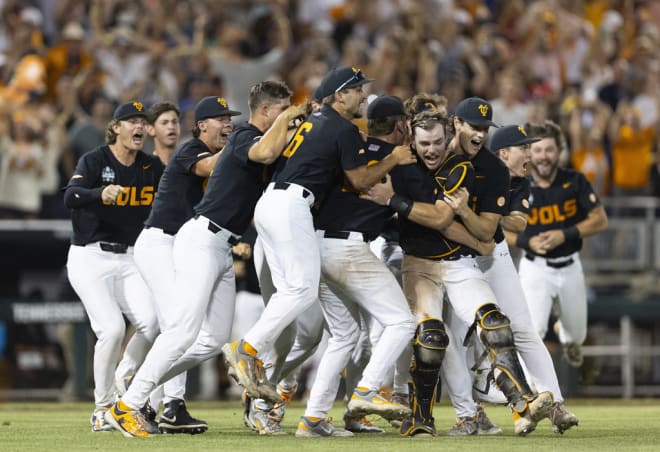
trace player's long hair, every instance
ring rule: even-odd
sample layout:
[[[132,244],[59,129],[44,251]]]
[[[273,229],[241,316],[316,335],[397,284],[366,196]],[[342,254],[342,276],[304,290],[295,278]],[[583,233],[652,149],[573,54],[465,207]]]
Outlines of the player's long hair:
[[[105,135],[105,141],[107,145],[115,144],[117,139],[118,133],[114,132],[113,128],[114,126],[119,124],[119,120],[116,120],[112,119],[108,124],[106,128]]]

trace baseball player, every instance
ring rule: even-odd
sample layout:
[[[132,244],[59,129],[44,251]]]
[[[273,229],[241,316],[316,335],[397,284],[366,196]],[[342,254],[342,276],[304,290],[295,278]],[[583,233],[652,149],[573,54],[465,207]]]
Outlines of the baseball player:
[[[309,397],[306,410],[299,423],[296,433],[297,437],[350,436],[351,432],[328,424],[325,420],[336,396],[342,372],[348,363],[360,337],[361,309],[365,311],[383,326],[383,334],[373,348],[371,357],[347,405],[348,416],[360,416],[375,413],[389,419],[399,418],[410,413],[409,407],[385,400],[378,392],[389,370],[413,336],[414,330],[412,316],[400,286],[391,272],[370,250],[369,242],[379,235],[390,213],[388,209],[361,198],[351,187],[348,180],[339,179],[321,204],[314,220],[320,245],[321,265],[321,277],[328,290],[319,291],[319,298],[330,335],[326,349],[321,359]],[[394,96],[380,96],[370,103],[367,111],[369,139],[362,154],[366,163],[375,163],[381,161],[393,152],[397,144],[403,143],[406,133],[405,114],[402,101]]]
[[[231,249],[238,241],[252,219],[253,207],[263,189],[267,166],[279,156],[285,145],[289,120],[301,115],[302,107],[290,107],[290,90],[281,82],[262,82],[253,87],[250,94],[250,120],[237,126],[214,167],[202,199],[194,209],[192,216],[176,233],[172,254],[174,281],[165,309],[161,311],[161,332],[126,393],[106,414],[106,420],[127,436],[149,437],[149,433],[142,428],[140,414],[135,408],[140,406],[157,384],[219,353],[219,346],[229,338],[234,312],[235,282]],[[213,98],[213,102],[203,101],[198,110],[199,118],[215,118],[221,109],[225,116],[231,112],[222,98]],[[211,127],[210,122],[222,123],[216,119],[202,119],[197,122],[199,128]],[[221,129],[215,124],[213,138],[218,141],[222,134]]]
[[[538,391],[543,392],[548,391],[552,393],[555,401],[549,416],[555,431],[561,433],[578,424],[578,418],[566,410],[551,357],[534,327],[519,278],[512,260],[503,233],[516,234],[524,230],[527,222],[529,187],[529,183],[525,176],[529,157],[529,146],[539,141],[538,137],[529,136],[521,126],[510,125],[497,129],[493,134],[490,143],[490,148],[508,168],[511,178],[509,193],[510,200],[507,212],[502,217],[495,235],[496,247],[492,256],[479,256],[477,261],[494,293],[499,305],[510,319],[516,346]]]
[[[125,331],[124,314],[137,329],[127,345],[127,351],[138,362],[142,361],[158,332],[158,323],[150,301],[151,295],[138,270],[133,257],[133,246],[151,207],[163,169],[161,161],[142,152],[147,122],[143,105],[137,101],[119,105],[106,129],[106,144],[84,154],[79,161],[74,174],[65,188],[64,199],[65,205],[72,210],[73,235],[67,261],[69,281],[83,303],[97,340],[94,353],[94,395],[96,407],[91,418],[92,430],[96,432],[113,430],[103,417],[113,402],[115,394],[113,374],[119,358]]]
[[[237,381],[254,397],[260,397],[276,402],[281,400],[273,385],[263,377],[263,362],[256,354],[268,349],[284,328],[317,300],[320,275],[320,253],[310,210],[315,202],[322,203],[326,194],[336,179],[338,170],[343,171],[352,187],[359,191],[364,191],[387,174],[395,165],[412,163],[416,160],[409,150],[400,149],[372,166],[364,164],[364,143],[357,128],[350,121],[361,116],[361,106],[366,98],[362,86],[370,81],[357,68],[343,67],[330,70],[322,81],[319,93],[323,100],[323,107],[309,116],[299,127],[284,151],[277,165],[271,182],[257,204],[255,211],[255,225],[263,243],[265,255],[277,290],[270,300],[259,320],[242,340],[226,344],[223,348],[224,355]]]
[[[182,225],[194,215],[193,208],[201,199],[205,185],[233,128],[231,120],[238,112],[230,110],[223,97],[209,96],[199,101],[194,110],[195,126],[192,131],[193,138],[182,145],[172,156],[165,170],[149,216],[135,244],[135,260],[142,275],[154,295],[161,331],[165,331],[177,300],[172,299],[175,277],[173,257],[173,248],[176,234]],[[168,433],[202,433],[208,429],[207,422],[192,417],[188,412],[184,400],[186,380],[186,373],[180,373],[164,384],[164,408],[159,424],[161,431]]]
[[[554,299],[558,300],[560,313],[559,320],[555,327],[566,359],[572,366],[579,367],[583,360],[580,347],[586,338],[587,326],[587,302],[583,271],[579,255],[583,239],[606,229],[608,221],[606,213],[597,196],[583,174],[567,169],[559,168],[558,163],[563,141],[562,132],[556,124],[547,121],[542,125],[528,125],[524,128],[528,134],[542,138],[531,146],[531,162],[532,174],[529,216],[526,229],[516,239],[517,245],[525,251],[519,267],[520,278],[535,329],[541,337],[545,337]]]
[[[436,432],[432,411],[441,367],[449,367],[452,373],[466,376],[463,380],[469,381],[466,367],[456,346],[448,347],[451,339],[442,322],[443,310],[443,261],[456,258],[462,247],[451,242],[441,234],[454,216],[453,211],[442,199],[446,191],[450,193],[463,185],[470,185],[473,178],[471,165],[464,157],[446,153],[446,135],[447,116],[439,110],[421,112],[412,119],[413,144],[422,165],[414,168],[395,169],[392,173],[392,180],[397,191],[395,196],[391,186],[382,185],[370,190],[373,200],[382,204],[388,203],[397,211],[401,223],[400,242],[405,254],[402,268],[404,291],[419,323],[413,346],[414,361],[410,369],[410,376],[412,385],[411,404],[415,411],[413,416],[403,421],[401,428],[401,436],[434,436]],[[476,240],[464,229],[454,231],[454,238],[486,253],[493,249]],[[460,406],[452,399],[458,413],[476,419],[478,407],[472,401],[472,406]],[[454,385],[448,383],[450,396],[456,391]],[[487,418],[483,412],[484,426]],[[476,433],[476,427],[471,433]]]

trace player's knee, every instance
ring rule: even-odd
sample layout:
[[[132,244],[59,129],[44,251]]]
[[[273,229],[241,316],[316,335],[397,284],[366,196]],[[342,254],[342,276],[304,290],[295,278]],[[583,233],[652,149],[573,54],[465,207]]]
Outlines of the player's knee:
[[[446,349],[449,344],[449,337],[446,332],[444,324],[441,320],[433,318],[428,318],[423,320],[417,325],[413,342],[413,349],[416,365],[424,365],[425,367],[436,368],[440,367],[444,358]]]
[[[480,307],[475,314],[475,322],[481,329],[480,337],[484,345],[492,349],[500,349],[513,347],[514,343],[513,333],[511,329],[509,318],[505,314],[501,312],[498,306],[492,303],[488,303]]]

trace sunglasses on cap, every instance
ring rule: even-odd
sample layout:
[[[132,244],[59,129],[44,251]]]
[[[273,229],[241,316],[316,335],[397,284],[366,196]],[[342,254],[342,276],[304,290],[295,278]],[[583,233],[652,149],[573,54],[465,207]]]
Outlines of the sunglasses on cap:
[[[335,93],[339,92],[351,83],[360,81],[365,79],[363,74],[361,70],[359,69],[355,72],[354,72],[352,76],[338,87],[335,91]]]

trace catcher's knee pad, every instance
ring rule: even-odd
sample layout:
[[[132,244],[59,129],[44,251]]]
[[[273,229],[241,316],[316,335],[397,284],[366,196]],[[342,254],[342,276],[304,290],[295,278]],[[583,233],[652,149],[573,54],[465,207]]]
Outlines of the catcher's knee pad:
[[[515,346],[513,333],[511,329],[509,318],[499,310],[497,305],[490,303],[480,307],[477,311],[475,317],[475,324],[481,328],[480,337],[487,350],[494,371],[496,371],[495,380],[497,384],[514,408],[532,397],[532,393],[526,381],[522,368],[520,364]]]
[[[427,318],[420,322],[417,326],[413,342],[413,348],[415,360],[418,367],[433,368],[440,368],[449,342],[449,338],[446,332],[443,322],[438,319],[432,318]]]

